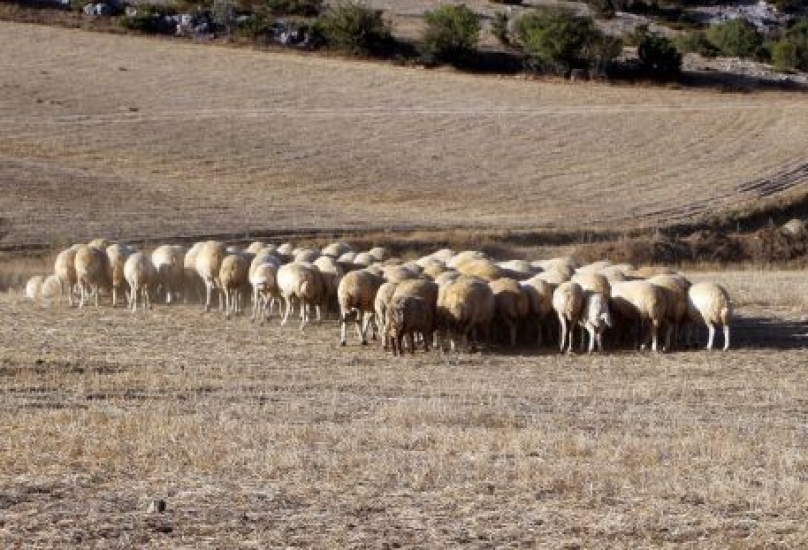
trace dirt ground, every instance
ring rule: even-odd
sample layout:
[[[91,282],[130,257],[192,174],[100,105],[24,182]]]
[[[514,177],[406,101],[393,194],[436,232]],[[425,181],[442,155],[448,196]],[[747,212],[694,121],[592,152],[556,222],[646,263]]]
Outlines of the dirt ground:
[[[337,322],[328,320],[301,333],[296,326],[279,327],[276,318],[262,328],[241,317],[227,323],[219,312],[203,315],[196,306],[156,306],[152,312],[133,314],[105,306],[80,310],[31,304],[12,292],[0,297],[0,405],[4,420],[0,425],[0,545],[7,547],[375,547],[446,547],[649,548],[682,546],[704,548],[795,548],[808,544],[808,411],[806,407],[808,326],[801,289],[777,292],[800,281],[801,272],[740,272],[694,275],[724,282],[738,298],[739,313],[731,352],[686,351],[660,355],[638,352],[613,352],[592,356],[561,356],[552,351],[494,349],[475,354],[443,355],[433,352],[395,360],[376,345],[339,347]],[[164,514],[146,511],[154,498],[167,502]]]

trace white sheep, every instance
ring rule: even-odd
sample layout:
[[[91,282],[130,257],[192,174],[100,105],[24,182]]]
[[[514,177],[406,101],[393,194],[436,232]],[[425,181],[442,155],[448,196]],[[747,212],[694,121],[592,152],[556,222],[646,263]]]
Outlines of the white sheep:
[[[250,283],[253,289],[253,312],[251,320],[254,322],[257,316],[261,315],[261,325],[270,319],[272,313],[273,305],[281,297],[277,285],[277,274],[278,266],[269,262],[264,262],[250,267],[249,276]]]
[[[374,301],[375,321],[381,333],[383,346],[385,350],[389,349],[389,339],[387,335],[387,330],[386,326],[387,320],[387,310],[390,302],[395,292],[398,282],[386,281],[378,289]]]
[[[74,288],[78,283],[75,266],[75,258],[77,250],[81,245],[74,245],[69,248],[60,252],[55,259],[54,271],[60,283],[59,303],[61,304],[63,296],[67,290],[68,305],[73,306],[74,304],[73,300]]]
[[[26,283],[23,295],[24,299],[38,300],[41,296],[45,277],[41,275],[37,275],[29,278]]]
[[[659,331],[664,321],[667,310],[666,300],[662,290],[655,285],[643,280],[633,280],[635,281],[614,282],[611,286],[612,293],[611,304],[614,313],[627,327],[629,323],[635,323],[637,339],[635,343],[639,344],[640,335],[643,346],[650,336],[652,351],[659,351],[658,341]],[[642,335],[642,329],[646,325],[650,334]]]
[[[226,255],[226,249],[223,243],[212,240],[204,243],[199,249],[195,259],[195,266],[197,273],[205,285],[206,293],[204,311],[206,312],[210,311],[212,296],[214,290],[219,290],[219,302],[220,310],[223,309],[223,297],[221,293],[221,285],[219,279],[219,274],[222,263]]]
[[[109,260],[104,250],[90,245],[82,245],[77,250],[75,257],[75,264],[76,276],[80,292],[79,308],[82,308],[92,294],[95,298],[95,306],[98,307],[99,296],[101,289],[110,289],[112,284]]]
[[[184,298],[184,302],[188,303],[191,297],[195,295],[196,301],[201,303],[205,286],[203,281],[200,277],[196,268],[196,259],[200,249],[204,246],[205,242],[195,242],[185,254],[183,264],[183,286],[182,293]]]
[[[287,323],[294,302],[300,303],[301,331],[310,321],[310,308],[315,306],[318,322],[321,318],[321,303],[323,292],[322,278],[318,270],[313,264],[298,262],[282,265],[277,274],[277,284],[285,306],[284,314],[281,326]]]
[[[597,345],[598,351],[603,351],[602,336],[604,331],[608,328],[613,326],[613,322],[609,305],[609,298],[604,294],[597,292],[585,292],[583,309],[579,323],[587,332],[589,336],[589,340],[588,353],[592,353]],[[584,343],[582,339],[582,348]]]
[[[344,347],[347,343],[346,335],[347,323],[352,316],[355,320],[357,332],[363,345],[367,345],[366,332],[375,315],[375,297],[384,280],[382,277],[367,270],[358,270],[347,273],[340,282],[338,289],[338,299],[340,311],[340,344]]]
[[[690,286],[688,293],[688,315],[692,323],[702,323],[707,326],[709,335],[706,349],[712,350],[714,342],[716,328],[722,328],[724,339],[724,352],[730,348],[730,325],[732,321],[733,311],[732,302],[726,290],[718,284],[710,282],[701,282]]]
[[[490,325],[495,313],[495,298],[490,286],[487,282],[473,277],[463,276],[450,283],[440,286],[437,304],[437,323],[441,336],[448,335],[452,351],[462,347],[471,351],[470,340],[472,331],[478,331],[477,338],[487,342],[490,331]]]
[[[326,318],[329,318],[330,311],[334,311],[338,313],[339,309],[337,295],[339,284],[345,272],[333,256],[326,255],[322,255],[313,262],[319,270],[322,276],[324,288],[323,302],[325,307]]]
[[[496,280],[489,283],[495,298],[495,318],[499,319],[508,327],[510,338],[510,345],[515,348],[517,341],[517,332],[518,326],[528,315],[530,311],[530,301],[527,293],[523,291],[517,280],[505,277]]]
[[[142,299],[143,310],[151,309],[150,290],[156,282],[157,272],[149,256],[142,252],[137,252],[130,255],[127,259],[124,265],[124,276],[130,288],[129,297],[129,306],[132,312],[136,312],[137,307],[138,292]]]
[[[666,351],[670,351],[674,342],[678,340],[680,330],[685,322],[687,317],[687,297],[690,283],[687,279],[680,275],[663,274],[650,277],[647,281],[661,288],[666,300],[665,331],[665,347]]]
[[[423,298],[416,296],[403,295],[393,297],[390,302],[388,310],[388,317],[385,329],[385,338],[389,340],[392,346],[393,354],[403,356],[403,338],[407,337],[411,354],[415,353],[415,333],[427,334],[432,331],[433,323],[433,316],[434,308]],[[429,351],[429,338],[424,337],[425,351]]]
[[[560,325],[560,348],[561,352],[573,352],[573,329],[578,323],[582,312],[584,296],[582,288],[576,283],[569,281],[561,283],[554,291],[552,303],[554,311],[556,312]]]
[[[527,296],[530,306],[530,312],[536,321],[537,325],[537,342],[538,346],[542,346],[544,333],[545,325],[551,314],[553,312],[552,299],[555,286],[546,281],[538,276],[535,276],[527,280],[520,282],[520,286]]]
[[[124,271],[124,265],[127,258],[136,251],[128,246],[120,243],[116,243],[106,247],[106,252],[109,262],[111,271],[112,293],[112,306],[117,307],[118,292],[122,289],[125,282]]]
[[[226,318],[230,319],[232,315],[241,311],[243,307],[244,294],[250,285],[249,276],[250,263],[245,255],[241,254],[229,254],[223,259],[219,273],[219,282],[224,295]]]
[[[52,274],[45,278],[40,291],[40,295],[41,299],[49,302],[54,299],[59,298],[61,294],[61,284],[58,277],[54,274]]]
[[[166,304],[170,304],[174,298],[180,295],[183,291],[185,275],[185,256],[186,252],[184,247],[176,245],[162,245],[155,249],[151,255],[151,260],[157,272],[157,284],[165,294],[166,300]]]

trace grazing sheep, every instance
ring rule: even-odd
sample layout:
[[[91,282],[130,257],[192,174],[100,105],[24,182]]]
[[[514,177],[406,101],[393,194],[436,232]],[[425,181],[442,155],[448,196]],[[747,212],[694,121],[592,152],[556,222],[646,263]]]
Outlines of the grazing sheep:
[[[340,282],[338,289],[338,299],[340,311],[340,342],[344,347],[347,343],[346,336],[346,328],[349,317],[355,317],[357,332],[363,345],[367,345],[366,332],[375,315],[375,297],[384,280],[382,277],[366,270],[359,270],[347,273]]]
[[[613,311],[620,320],[620,325],[628,326],[634,322],[637,329],[636,333],[635,344],[639,344],[641,334],[643,346],[650,336],[652,351],[658,351],[658,332],[664,321],[667,309],[665,297],[662,290],[653,284],[643,280],[633,280],[635,281],[616,282],[612,284],[612,291],[611,304]],[[642,335],[642,329],[644,325],[648,327],[649,335]]]
[[[61,285],[58,277],[54,273],[45,278],[40,291],[40,296],[42,300],[49,301],[61,296]]]
[[[357,252],[351,250],[344,253],[337,258],[337,262],[343,269],[346,273],[355,270],[360,268],[353,262],[357,256]]]
[[[293,253],[293,261],[298,262],[314,263],[320,256],[320,252],[316,250],[308,248],[301,249],[296,249]]]
[[[337,296],[337,292],[339,284],[345,272],[333,256],[322,255],[312,263],[319,269],[323,282],[323,302],[325,309],[326,318],[330,318],[330,314],[333,310],[338,316],[339,306]]]
[[[543,335],[546,322],[550,319],[550,315],[553,311],[552,301],[553,293],[556,287],[538,276],[534,276],[526,281],[520,282],[520,286],[527,296],[530,306],[530,312],[537,323],[537,343],[540,347],[543,342]]]
[[[643,266],[633,270],[625,270],[624,273],[628,278],[636,280],[647,279],[659,275],[677,275],[676,271],[670,268],[663,266]]]
[[[405,295],[392,297],[387,312],[387,322],[385,326],[385,335],[390,341],[394,355],[403,355],[403,338],[407,337],[411,354],[415,353],[415,333],[427,334],[431,332],[433,324],[433,308],[421,297]],[[429,351],[429,338],[424,337],[425,351]]]
[[[90,241],[87,245],[99,250],[104,251],[109,247],[112,243],[106,239],[102,238],[97,238]]]
[[[265,242],[259,241],[252,241],[244,251],[249,253],[256,254],[267,246]]]
[[[582,266],[576,269],[576,273],[580,274],[585,273],[601,273],[603,269],[604,269],[613,265],[612,261],[606,260],[600,260]]]
[[[503,277],[503,271],[492,260],[484,259],[477,259],[463,262],[458,265],[456,269],[463,275],[475,277],[489,282],[494,281]]]
[[[390,257],[389,251],[386,248],[379,246],[372,248],[367,253],[372,257],[378,262],[383,262]]]
[[[354,251],[351,246],[341,242],[335,242],[327,245],[321,249],[321,256],[328,256],[337,259],[344,254]]]
[[[707,326],[709,335],[706,349],[712,351],[716,328],[722,328],[724,337],[724,352],[730,348],[730,324],[732,320],[733,312],[732,303],[728,293],[722,286],[711,282],[701,282],[690,286],[688,293],[688,315],[692,323],[702,323]]]
[[[570,280],[570,276],[569,276],[554,269],[550,269],[541,273],[535,276],[556,287],[561,284]]]
[[[124,276],[130,288],[129,299],[129,306],[132,312],[136,312],[138,292],[142,297],[143,310],[151,309],[150,290],[156,282],[157,276],[157,272],[149,256],[142,252],[137,252],[130,255],[127,259],[124,265]]]
[[[126,245],[118,243],[110,245],[106,248],[106,252],[109,262],[111,270],[112,292],[112,307],[117,307],[117,301],[118,293],[125,283],[124,271],[124,267],[126,260],[136,250]]]
[[[75,258],[77,250],[81,245],[74,245],[68,249],[61,251],[56,257],[54,269],[56,275],[60,283],[59,303],[62,304],[62,297],[67,289],[68,302],[71,307],[74,305],[73,298],[74,287],[78,284],[75,266]]]
[[[459,272],[452,270],[448,270],[441,273],[435,277],[434,282],[440,286],[443,286],[452,283],[462,276]]]
[[[239,254],[229,254],[223,260],[219,272],[219,281],[221,286],[221,290],[224,294],[226,319],[230,319],[232,314],[237,313],[243,309],[243,303],[244,295],[250,286],[249,275],[250,263],[245,255]]]
[[[558,317],[560,325],[560,348],[561,352],[573,352],[573,330],[580,320],[584,299],[584,295],[581,286],[571,281],[567,281],[560,284],[555,290],[553,294],[552,305]]]
[[[651,277],[647,281],[662,289],[666,303],[665,326],[665,350],[669,351],[673,349],[673,343],[678,341],[679,333],[687,317],[687,295],[690,285],[689,281],[680,275],[671,275],[665,274]]]
[[[613,322],[609,305],[609,297],[599,292],[586,292],[580,322],[581,326],[586,330],[589,336],[589,340],[588,353],[592,353],[597,345],[598,351],[603,351],[602,336],[605,329],[613,326]]]
[[[37,300],[40,298],[43,284],[45,277],[41,275],[37,275],[30,277],[26,283],[23,295],[24,299]]]
[[[472,261],[483,260],[488,261],[492,261],[490,257],[483,252],[471,250],[467,250],[456,254],[449,258],[438,258],[443,260],[448,268],[460,271],[458,268],[463,264]]]
[[[601,274],[589,272],[578,272],[572,276],[571,281],[579,284],[584,292],[590,292],[603,294],[609,299],[611,292],[611,285],[607,277]]]
[[[321,303],[323,292],[323,282],[319,271],[313,264],[298,262],[294,262],[281,266],[277,273],[277,282],[280,293],[284,301],[285,310],[281,326],[285,325],[288,320],[294,302],[300,302],[301,331],[310,321],[310,308],[315,306],[318,322],[321,318]]]
[[[519,282],[514,279],[508,278],[501,278],[489,283],[495,299],[495,318],[499,319],[508,327],[510,336],[510,345],[515,348],[517,341],[517,329],[520,322],[528,316],[530,305],[528,295],[523,292]]]
[[[184,247],[175,245],[161,245],[152,252],[151,257],[152,262],[157,272],[157,277],[156,282],[160,289],[165,292],[166,300],[166,304],[170,304],[182,291],[184,285],[185,269],[185,251]]]
[[[529,262],[522,260],[510,260],[495,263],[502,272],[504,277],[507,277],[519,281],[523,281],[529,279],[535,275],[536,271]]]
[[[183,262],[183,290],[184,302],[187,303],[193,294],[196,298],[197,302],[201,302],[205,287],[204,282],[200,277],[196,268],[196,259],[200,249],[204,246],[205,242],[195,242],[186,253]]]
[[[387,336],[387,310],[390,302],[395,292],[398,283],[389,281],[383,283],[376,292],[374,303],[375,321],[380,330],[382,337],[383,347],[386,351],[389,347],[389,340]]]
[[[396,285],[394,297],[401,296],[411,296],[423,299],[429,309],[430,319],[434,321],[437,313],[436,311],[439,292],[439,286],[435,283],[427,279],[409,279],[403,281]],[[433,338],[435,329],[434,325],[431,325],[421,332],[424,340],[429,340]]]
[[[264,262],[257,265],[251,265],[249,272],[249,280],[253,290],[253,312],[251,320],[253,323],[259,313],[262,316],[261,325],[270,319],[274,303],[281,298],[277,284],[277,274],[278,266],[268,262]]]
[[[92,293],[95,297],[95,306],[98,307],[99,296],[101,289],[110,289],[112,284],[109,260],[104,250],[88,245],[83,245],[78,248],[75,257],[75,269],[80,292],[79,308],[83,308],[84,304]]]
[[[401,265],[396,266],[390,266],[383,268],[383,275],[386,281],[393,282],[400,282],[406,280],[418,278],[419,273],[414,272],[411,268]]]
[[[219,290],[219,300],[220,310],[223,309],[223,303],[219,275],[222,263],[226,255],[226,249],[224,244],[218,241],[211,240],[204,243],[199,249],[195,259],[195,267],[198,275],[204,283],[206,292],[204,310],[206,312],[210,311],[212,296],[214,290]]]
[[[294,248],[291,243],[283,243],[277,246],[276,254],[282,261],[287,262],[292,261]]]
[[[495,300],[494,295],[488,283],[480,279],[464,276],[449,284],[440,286],[437,307],[437,323],[441,332],[448,335],[452,350],[457,350],[460,344],[466,349],[471,349],[469,342],[472,331],[478,330],[483,340],[487,340],[491,322],[494,316],[495,308]]]
[[[353,264],[362,268],[368,267],[377,262],[376,258],[368,252],[360,252],[354,257]]]

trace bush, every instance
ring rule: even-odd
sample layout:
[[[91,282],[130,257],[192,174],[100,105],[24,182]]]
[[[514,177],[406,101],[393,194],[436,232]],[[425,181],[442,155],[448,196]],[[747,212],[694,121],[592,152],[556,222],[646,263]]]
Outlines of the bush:
[[[305,17],[314,17],[319,15],[323,9],[323,0],[268,0],[266,6],[268,11],[274,15],[295,15]]]
[[[609,19],[615,16],[616,11],[618,11],[618,6],[616,5],[614,0],[588,0],[586,2],[596,15]]]
[[[772,50],[772,59],[775,65],[781,69],[796,69],[804,71],[808,71],[808,18],[801,18],[790,28],[786,32],[784,37],[773,45]]]
[[[500,11],[494,14],[494,17],[492,22],[491,31],[493,35],[498,41],[504,45],[510,45],[509,26],[510,20],[509,16],[506,12]]]
[[[480,26],[479,16],[464,5],[446,5],[425,13],[424,17],[426,25],[422,41],[422,49],[425,56],[441,61],[464,61],[471,57],[479,40]]]
[[[671,40],[661,35],[654,33],[648,33],[639,44],[638,49],[638,57],[645,72],[653,76],[669,77],[678,75],[681,71],[682,57]]]
[[[737,18],[711,27],[707,32],[707,38],[721,53],[727,56],[758,59],[765,58],[764,38],[754,25],[742,18]]]
[[[273,18],[260,14],[251,14],[245,22],[238,27],[236,35],[254,40],[259,39],[268,39],[273,36],[275,22]]]
[[[331,6],[321,15],[316,24],[316,31],[325,41],[328,46],[357,55],[380,53],[389,48],[392,42],[392,35],[389,27],[383,19],[381,10],[375,10],[352,0],[345,0]]]
[[[488,0],[493,3],[507,5],[521,5],[523,1],[524,0]]]
[[[561,74],[567,74],[572,68],[588,68],[597,56],[602,63],[613,59],[619,52],[614,49],[611,39],[604,49],[604,35],[596,28],[592,17],[579,16],[568,10],[556,8],[550,8],[525,14],[516,20],[514,26],[514,38],[521,50],[541,69]],[[607,53],[610,59],[602,58]]]
[[[674,43],[679,51],[685,53],[695,53],[710,58],[715,57],[721,52],[708,39],[705,32],[701,31],[693,31],[695,32],[685,33],[678,36],[674,39]]]

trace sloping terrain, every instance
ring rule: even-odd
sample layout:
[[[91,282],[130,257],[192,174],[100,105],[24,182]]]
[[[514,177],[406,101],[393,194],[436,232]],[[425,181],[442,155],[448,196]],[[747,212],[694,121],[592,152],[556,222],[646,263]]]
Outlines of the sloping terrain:
[[[538,82],[401,68],[377,64],[198,45],[186,42],[100,34],[2,22],[4,42],[0,63],[0,208],[11,224],[4,243],[66,242],[103,234],[115,238],[146,238],[279,228],[332,227],[399,227],[594,228],[649,227],[753,202],[761,196],[804,189],[808,144],[808,105],[803,95],[778,92],[739,95],[669,89]]]

